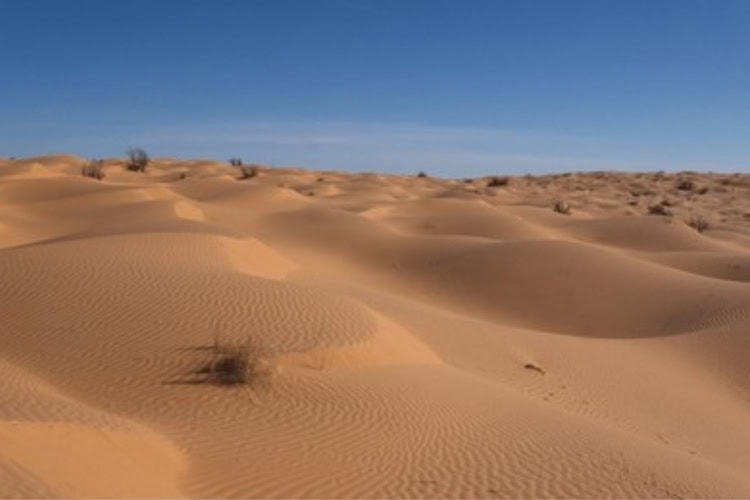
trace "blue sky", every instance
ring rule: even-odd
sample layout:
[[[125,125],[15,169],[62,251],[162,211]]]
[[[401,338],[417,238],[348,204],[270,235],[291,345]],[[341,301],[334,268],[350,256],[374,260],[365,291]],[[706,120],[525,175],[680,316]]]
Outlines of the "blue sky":
[[[147,0],[0,0],[0,156],[24,156],[65,151],[85,156],[121,156],[129,146],[143,146],[151,155],[226,159],[231,156],[279,165],[404,172],[420,170],[447,176],[602,169],[633,170],[681,169],[748,171],[750,159],[750,0],[557,0],[553,1],[451,0]]]

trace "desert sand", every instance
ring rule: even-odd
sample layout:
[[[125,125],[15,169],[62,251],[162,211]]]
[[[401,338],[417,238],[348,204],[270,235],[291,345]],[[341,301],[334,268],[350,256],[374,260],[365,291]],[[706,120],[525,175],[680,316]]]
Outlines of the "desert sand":
[[[144,173],[128,171],[120,159],[105,160],[102,181],[81,175],[84,158],[59,155],[0,161],[0,497],[312,497],[317,498],[570,497],[709,498],[750,496],[750,174],[667,173],[591,173],[509,177],[488,188],[489,178],[453,179],[259,167],[255,176],[242,180],[238,169],[215,161],[155,159]],[[217,385],[204,372],[216,342],[254,344],[261,373],[246,385]],[[553,210],[557,201],[567,202],[568,215]]]

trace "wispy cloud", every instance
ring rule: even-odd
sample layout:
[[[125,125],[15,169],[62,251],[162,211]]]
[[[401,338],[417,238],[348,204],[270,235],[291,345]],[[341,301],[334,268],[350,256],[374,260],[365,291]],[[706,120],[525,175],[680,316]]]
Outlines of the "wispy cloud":
[[[713,158],[709,155],[668,147],[655,148],[597,138],[532,131],[469,127],[431,126],[411,124],[345,122],[308,122],[290,123],[256,122],[173,126],[153,130],[133,140],[147,145],[168,150],[170,154],[192,154],[217,155],[239,154],[249,159],[276,164],[292,164],[312,167],[409,172],[418,169],[429,169],[433,174],[458,176],[500,172],[518,173],[600,169],[641,170],[667,169],[731,170],[740,168],[738,162],[730,158]]]

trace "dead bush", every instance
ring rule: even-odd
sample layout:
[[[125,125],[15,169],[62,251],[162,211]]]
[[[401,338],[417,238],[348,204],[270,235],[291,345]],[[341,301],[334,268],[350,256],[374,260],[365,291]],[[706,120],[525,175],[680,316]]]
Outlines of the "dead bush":
[[[101,180],[104,178],[103,165],[103,160],[94,159],[82,167],[81,172],[84,177],[95,178],[93,179]]]
[[[693,228],[700,233],[702,233],[709,228],[709,224],[708,220],[701,215],[692,215],[688,221],[688,225]]]
[[[243,180],[248,179],[255,177],[259,174],[259,169],[254,166],[239,166],[240,174],[239,180]]]
[[[672,212],[662,203],[651,205],[648,208],[648,215],[667,216],[671,216]]]
[[[219,385],[249,385],[259,382],[269,374],[263,359],[263,352],[258,345],[248,339],[241,343],[229,343],[215,339],[212,351],[212,359],[204,371],[208,377],[207,381]]]
[[[569,215],[571,211],[570,204],[566,201],[562,200],[558,200],[554,202],[553,208],[554,212],[559,213],[565,215]]]
[[[500,187],[505,186],[509,184],[509,178],[506,176],[492,176],[487,183],[487,187]]]
[[[126,164],[126,168],[131,171],[140,172],[145,172],[147,166],[150,161],[150,157],[148,155],[143,149],[137,148],[131,148],[126,152],[128,159]]]

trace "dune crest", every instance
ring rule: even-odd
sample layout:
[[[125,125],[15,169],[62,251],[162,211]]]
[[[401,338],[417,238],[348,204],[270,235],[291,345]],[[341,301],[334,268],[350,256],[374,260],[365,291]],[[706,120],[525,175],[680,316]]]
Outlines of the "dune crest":
[[[100,180],[81,174],[86,160],[65,154],[0,162],[0,497],[128,497],[413,498],[750,497],[750,378],[746,358],[750,342],[750,176],[738,174],[597,173],[456,180],[256,166],[252,174],[209,160],[157,159],[143,173],[126,170],[123,159],[105,159]],[[222,385],[214,374],[226,346],[245,347],[253,375],[246,385]]]

